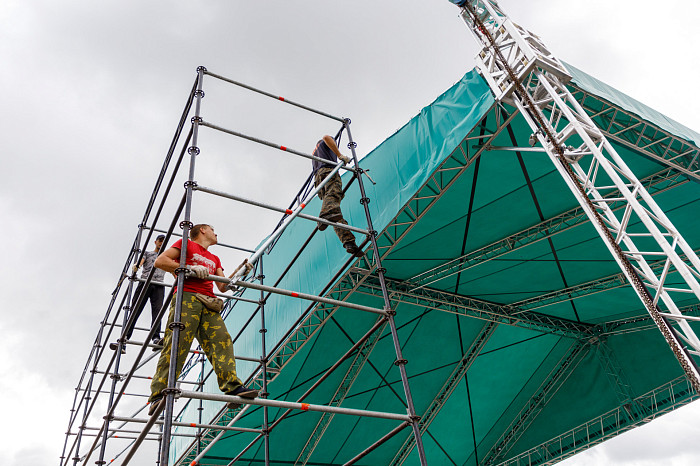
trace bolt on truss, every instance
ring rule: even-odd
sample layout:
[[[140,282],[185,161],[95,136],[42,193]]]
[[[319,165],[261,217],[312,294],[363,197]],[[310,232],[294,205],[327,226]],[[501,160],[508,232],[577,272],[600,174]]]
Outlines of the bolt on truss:
[[[381,260],[364,187],[362,174],[351,133],[349,118],[340,118],[207,71],[204,67],[198,67],[197,76],[152,195],[116,287],[79,383],[71,413],[61,465],[86,465],[92,456],[97,456],[97,464],[107,464],[107,444],[114,439],[132,440],[112,461],[124,454],[121,465],[133,460],[144,440],[159,441],[158,464],[170,464],[170,443],[173,438],[192,437],[192,443],[175,464],[200,460],[224,433],[232,431],[257,434],[257,438],[234,459],[238,458],[260,438],[265,441],[265,463],[270,465],[269,436],[286,414],[269,425],[267,407],[317,411],[325,413],[312,432],[306,447],[300,454],[300,461],[306,464],[335,414],[373,417],[401,422],[397,426],[346,462],[352,465],[409,426],[413,430],[412,440],[418,449],[421,465],[426,462],[405,366]],[[146,394],[126,390],[130,382],[152,379],[136,373],[158,355],[146,356],[146,349],[160,349],[150,342],[157,329],[137,329],[148,333],[140,341],[125,338],[128,329],[134,330],[138,316],[130,311],[144,303],[146,289],[149,285],[170,286],[153,280],[153,270],[147,278],[129,274],[132,264],[138,264],[154,232],[164,233],[166,245],[172,236],[187,238],[192,225],[193,197],[196,193],[208,194],[282,213],[284,218],[256,250],[220,244],[250,254],[248,261],[255,265],[258,275],[246,280],[243,272],[236,273],[231,280],[215,276],[207,277],[213,281],[224,281],[235,294],[216,294],[227,299],[228,311],[239,301],[258,305],[255,312],[234,339],[234,343],[259,312],[262,356],[258,358],[237,356],[258,365],[246,383],[261,388],[260,398],[252,400],[203,392],[204,384],[213,371],[206,373],[201,350],[194,350],[177,381],[175,367],[181,329],[180,314],[184,281],[186,277],[186,242],[182,243],[179,267],[176,271],[176,281],[155,320],[160,321],[168,309],[171,297],[175,303],[170,329],[172,341],[167,388],[163,391],[164,400],[148,418],[138,417],[145,405],[129,416],[117,415],[116,411],[123,397],[144,398]],[[195,165],[200,152],[198,145],[202,126],[311,160],[319,160],[315,156],[205,121],[202,116],[203,84],[206,76],[223,81],[342,123],[339,134],[347,131],[353,166],[339,161],[323,182],[311,189],[303,189],[289,208],[283,208],[196,184]],[[372,263],[365,257],[368,269],[365,277],[375,275],[384,300],[383,307],[375,308],[346,301],[355,288],[330,287],[356,259],[351,257],[338,273],[330,279],[319,296],[277,287],[318,229],[315,229],[274,285],[263,284],[263,254],[271,250],[288,225],[294,220],[321,223],[366,236],[360,247],[371,246]],[[296,403],[268,399],[268,384],[276,378],[289,360],[318,328],[324,324],[340,307],[377,314],[377,322]],[[396,362],[404,390],[406,413],[390,413],[343,408],[342,403],[385,329],[390,333],[396,353]],[[349,184],[357,181],[367,224],[366,228],[332,222],[302,213],[307,204],[340,169],[353,173]],[[271,294],[310,301],[306,314],[268,354],[266,347],[265,303]],[[329,405],[312,405],[302,400],[345,361],[353,361]],[[176,176],[182,169],[188,174],[184,192],[167,230],[157,227]],[[246,405],[242,410],[222,409],[210,423],[202,419],[201,400],[232,401]],[[198,422],[182,422],[178,420],[186,407],[177,415],[174,411],[174,400],[181,397],[200,404]],[[234,425],[250,405],[263,406],[263,421],[260,428],[245,428]],[[107,412],[99,426],[90,426],[98,395],[108,395]],[[138,353],[130,369],[122,373],[120,364],[127,347],[139,347]],[[104,352],[115,330],[121,334],[112,346],[114,351],[107,364],[103,364]],[[260,291],[260,300],[240,297],[245,289]],[[86,452],[81,453],[81,439],[94,436],[94,441]],[[128,423],[146,424],[140,432],[126,428]],[[200,370],[196,381],[183,379],[190,372]],[[296,332],[304,332],[304,327],[309,330],[302,339],[288,338]],[[136,297],[132,289],[135,282],[143,289]],[[185,132],[188,115],[192,115],[190,132]],[[161,432],[151,433],[151,427],[162,426]],[[178,145],[182,146],[178,159],[174,158]],[[194,390],[182,390],[180,385],[193,386]],[[309,315],[319,316],[318,320],[308,320]],[[194,434],[181,429],[197,429]],[[69,448],[70,437],[76,439]],[[178,224],[182,232],[174,232]],[[169,170],[172,177],[165,181]],[[111,377],[110,387],[104,386]],[[290,343],[295,350],[288,351]]]
[[[478,67],[498,101],[507,102],[515,106],[533,131],[532,142],[543,148],[579,203],[666,340],[693,386],[700,392],[700,372],[691,354],[700,354],[700,341],[676,304],[678,294],[691,294],[700,301],[700,260],[647,190],[625,163],[600,129],[566,86],[572,78],[568,71],[549,51],[538,37],[511,21],[494,0],[469,0],[461,3],[461,15],[483,49],[477,57]],[[648,263],[659,258],[665,262],[661,271],[654,271]],[[667,282],[670,275],[682,278],[683,286],[669,286]],[[675,326],[663,313],[674,316]],[[613,207],[620,204],[624,207],[616,212]]]

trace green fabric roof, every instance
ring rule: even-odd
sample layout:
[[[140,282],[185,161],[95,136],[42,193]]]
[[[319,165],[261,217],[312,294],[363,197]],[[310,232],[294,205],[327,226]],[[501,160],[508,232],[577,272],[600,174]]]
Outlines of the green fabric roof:
[[[635,294],[617,280],[620,270],[588,221],[575,221],[577,203],[545,154],[488,150],[475,157],[501,119],[486,83],[472,70],[360,162],[378,184],[365,183],[395,311],[399,337],[417,413],[430,422],[423,437],[429,464],[482,464],[487,458],[503,462],[621,406],[624,396],[635,399],[625,419],[605,417],[598,435],[592,429],[584,439],[574,431],[558,453],[563,456],[637,424],[644,418],[689,401],[693,395],[683,386],[681,369],[657,330],[649,322]],[[376,315],[344,308],[315,314],[323,321],[287,338],[311,303],[273,294],[265,307],[269,352],[279,340],[295,340],[271,364],[282,369],[269,385],[270,398],[294,401],[376,321]],[[347,256],[331,229],[314,235],[305,250],[277,286],[381,308],[383,303],[376,278],[361,279],[365,261],[343,269]],[[384,327],[341,405],[350,408],[405,413],[404,396],[389,328]],[[393,421],[335,415],[307,464],[343,464],[397,425]],[[700,245],[700,220],[697,215],[700,186],[676,175],[650,187],[650,191],[691,245]],[[294,464],[321,416],[318,412],[295,413],[269,434],[273,464]],[[633,112],[677,136],[696,142],[698,135],[570,66],[574,85]],[[264,255],[265,284],[273,284],[315,227],[312,222],[297,220],[285,232],[270,254]],[[254,438],[253,434],[228,434],[207,453],[205,464],[226,464]],[[357,463],[369,465],[390,464],[411,434],[407,428]],[[616,148],[640,179],[663,172],[667,168],[625,146]],[[467,253],[470,263],[462,272],[425,285],[418,275]],[[351,366],[350,359],[305,401],[316,404],[329,404]],[[530,131],[521,117],[515,117],[510,128],[491,141],[493,146],[526,146]],[[258,316],[235,343],[236,354],[256,358],[261,352]],[[367,227],[356,182],[347,192],[342,208],[350,225]],[[239,302],[226,319],[233,335],[252,315],[255,305]],[[265,458],[261,441],[243,455],[243,464],[258,464]],[[670,382],[667,403],[651,403],[644,395]],[[468,361],[466,372],[453,377],[461,359],[482,336],[484,343]],[[260,427],[261,409],[253,409],[236,425]],[[178,438],[172,443],[173,459],[184,453],[191,440]],[[221,403],[205,403],[204,418],[209,420],[221,407]],[[238,368],[242,379],[250,375],[254,365],[241,361]],[[431,416],[439,393],[444,393],[444,405]],[[198,415],[193,405],[182,418],[194,421]],[[321,208],[316,199],[306,209],[313,215]],[[214,379],[208,381],[205,391],[218,392]],[[404,464],[417,464],[415,448]],[[340,272],[331,292],[323,287]],[[615,388],[610,368],[624,384]],[[555,220],[569,215],[568,224],[555,226]],[[525,301],[551,294],[547,302]],[[518,234],[530,229],[540,232],[530,237]],[[579,291],[556,294],[581,284]],[[680,306],[697,303],[685,297]],[[271,408],[272,420],[281,413]],[[257,300],[258,291],[245,294]]]

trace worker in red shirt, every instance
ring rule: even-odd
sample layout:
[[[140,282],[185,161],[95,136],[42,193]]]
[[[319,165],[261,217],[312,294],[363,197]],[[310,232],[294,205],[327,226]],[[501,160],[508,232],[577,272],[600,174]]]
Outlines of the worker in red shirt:
[[[182,307],[180,320],[185,327],[180,333],[175,377],[176,381],[187,357],[193,340],[196,337],[212,366],[217,377],[220,390],[226,394],[252,399],[258,396],[258,390],[246,388],[236,374],[236,367],[231,337],[220,314],[223,307],[223,301],[214,295],[213,286],[214,282],[222,293],[227,291],[227,284],[206,279],[209,274],[224,277],[223,268],[218,257],[207,250],[209,247],[217,244],[217,236],[212,226],[205,224],[197,224],[191,228],[187,245],[186,267],[188,271],[183,288]],[[171,300],[170,313],[164,339],[164,344],[151,385],[150,407],[149,414],[153,413],[163,397],[162,391],[167,387],[167,383],[172,342],[172,331],[169,326],[173,320],[177,288]],[[179,267],[182,239],[176,242],[156,259],[155,266],[173,274]],[[246,273],[251,271],[253,266],[245,261]],[[230,402],[231,409],[240,406]]]

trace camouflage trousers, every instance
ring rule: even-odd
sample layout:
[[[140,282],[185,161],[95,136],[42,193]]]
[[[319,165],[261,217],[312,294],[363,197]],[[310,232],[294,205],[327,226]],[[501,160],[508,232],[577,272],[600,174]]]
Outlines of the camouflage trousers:
[[[225,393],[230,393],[242,384],[236,373],[236,366],[231,337],[219,313],[209,310],[196,298],[194,293],[183,292],[183,302],[181,316],[181,321],[185,328],[181,331],[177,359],[175,379],[179,377],[193,340],[196,337],[212,366],[217,377],[220,390]],[[156,371],[151,384],[151,395],[148,401],[153,401],[161,397],[162,390],[166,388],[168,376],[172,343],[172,331],[168,326],[173,321],[176,296],[173,296],[170,307],[170,313],[164,339],[164,346],[161,352]]]
[[[317,193],[323,202],[319,217],[331,221],[347,225],[347,221],[343,217],[340,204],[344,196],[342,188],[342,182],[339,174],[335,173],[324,187]],[[348,230],[334,227],[335,233],[343,244],[351,241],[355,241],[355,236]],[[319,186],[332,170],[332,168],[322,167],[315,172],[314,179],[315,186]]]

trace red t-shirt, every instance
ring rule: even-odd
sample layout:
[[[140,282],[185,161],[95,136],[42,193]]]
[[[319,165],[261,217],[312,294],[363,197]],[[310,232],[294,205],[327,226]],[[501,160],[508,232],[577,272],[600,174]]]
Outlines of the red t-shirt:
[[[223,269],[219,258],[194,241],[187,240],[187,250],[186,265],[200,265],[205,266],[208,270],[210,275],[215,275],[218,268]],[[213,281],[200,279],[192,276],[185,279],[184,284],[184,292],[201,293],[209,296],[214,297],[213,286]],[[180,250],[182,245],[182,238],[175,243],[171,247]],[[175,287],[175,292],[178,290]]]

